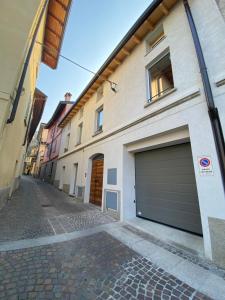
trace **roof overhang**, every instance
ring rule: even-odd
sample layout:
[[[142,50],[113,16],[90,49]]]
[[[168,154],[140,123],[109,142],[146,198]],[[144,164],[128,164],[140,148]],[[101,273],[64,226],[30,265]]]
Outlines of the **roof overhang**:
[[[32,118],[31,121],[27,138],[28,145],[30,143],[33,137],[39,123],[41,119],[44,109],[47,97],[45,94],[38,89],[36,88],[34,93],[33,106]]]
[[[78,98],[74,105],[70,109],[62,120],[59,125],[60,127],[64,127],[71,119],[89,99],[96,91],[100,85],[104,82],[131,53],[135,48],[145,37],[148,33],[154,30],[154,29],[161,19],[168,15],[173,7],[179,0],[153,0],[149,6],[131,28],[114,50],[102,66],[96,73],[96,74]]]
[[[65,29],[72,0],[49,0],[46,22],[45,27],[44,41],[44,45],[42,55],[42,62],[44,63],[53,69],[56,69],[58,63],[59,55],[61,48]]]
[[[48,129],[60,118],[62,112],[67,104],[72,104],[70,105],[74,104],[74,102],[68,101],[60,101],[57,106],[51,118],[45,126],[45,127],[43,128]]]

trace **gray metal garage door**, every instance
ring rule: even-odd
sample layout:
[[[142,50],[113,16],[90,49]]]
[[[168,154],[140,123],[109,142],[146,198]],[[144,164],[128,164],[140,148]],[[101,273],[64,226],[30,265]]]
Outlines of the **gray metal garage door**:
[[[136,202],[137,216],[143,217],[151,220],[173,226],[181,229],[199,234],[202,234],[202,230],[198,200],[195,178],[191,150],[190,143],[178,145],[138,153],[135,155],[136,197]]]

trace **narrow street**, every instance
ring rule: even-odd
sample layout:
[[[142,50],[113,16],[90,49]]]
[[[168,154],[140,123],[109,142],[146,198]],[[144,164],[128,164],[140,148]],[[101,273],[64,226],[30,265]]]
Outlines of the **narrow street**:
[[[58,234],[71,232],[75,230],[80,230],[89,228],[98,225],[116,221],[111,216],[101,213],[100,209],[94,205],[78,203],[75,200],[64,193],[59,191],[49,184],[45,183],[40,180],[36,180],[28,176],[24,176],[20,188],[14,196],[0,212],[0,241],[27,239],[53,235]]]
[[[48,184],[28,177],[23,177],[21,186],[13,198],[0,213],[0,299],[124,299],[186,299],[225,299],[224,288],[225,271],[197,257],[163,242],[137,229],[130,225],[119,222],[92,205],[79,203]],[[194,267],[195,273],[191,274]],[[202,291],[208,295],[204,295]]]

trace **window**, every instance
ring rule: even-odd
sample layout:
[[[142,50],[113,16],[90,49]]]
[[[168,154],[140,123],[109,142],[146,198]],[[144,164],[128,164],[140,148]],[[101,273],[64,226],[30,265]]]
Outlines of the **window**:
[[[103,96],[103,85],[101,86],[97,89],[97,101],[99,101]]]
[[[147,52],[148,53],[160,43],[165,37],[163,26],[161,23],[154,31],[150,33],[146,40]]]
[[[47,158],[50,158],[50,156],[51,144],[48,144],[47,147]]]
[[[55,153],[56,151],[57,141],[56,139],[53,143],[53,147],[52,145],[53,149],[52,152]]]
[[[80,123],[78,127],[77,143],[77,145],[81,144],[82,137],[83,123]]]
[[[150,89],[149,87],[150,97],[149,101],[153,101],[155,100],[166,93],[170,90],[174,88],[172,69],[170,58],[170,54],[168,53],[154,64],[148,69],[149,81]]]
[[[80,120],[83,116],[83,114],[84,108],[82,107],[79,112],[79,118]]]
[[[102,131],[103,123],[103,107],[101,107],[96,111],[97,115],[96,121],[97,121],[96,131],[99,132],[97,131]]]
[[[69,147],[70,133],[68,133],[66,137],[66,142],[64,150],[64,152],[67,152]]]

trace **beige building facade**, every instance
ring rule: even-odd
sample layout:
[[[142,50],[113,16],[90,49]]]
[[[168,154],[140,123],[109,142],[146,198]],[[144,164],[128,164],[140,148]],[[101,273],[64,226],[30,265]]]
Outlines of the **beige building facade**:
[[[0,61],[1,76],[0,93],[0,207],[2,207],[7,199],[11,196],[12,192],[18,187],[20,177],[23,167],[23,162],[27,144],[27,137],[30,129],[30,125],[35,117],[33,113],[36,101],[35,94],[36,82],[41,61],[42,61],[52,68],[56,68],[62,38],[71,1],[69,0],[60,6],[58,2],[53,0],[48,1],[44,0],[24,1],[10,1],[4,0],[1,2],[0,19],[0,34],[1,42]],[[42,44],[48,45],[53,39],[58,45],[51,51],[46,51]]]
[[[63,129],[60,154],[57,165],[55,185],[74,196],[82,198],[86,203],[90,202],[100,206],[102,210],[110,211],[124,221],[140,217],[199,235],[202,242],[205,256],[225,266],[225,246],[224,242],[225,222],[225,200],[222,174],[211,123],[194,43],[183,1],[165,1],[153,2],[131,29],[99,71],[100,76],[96,76],[84,90],[60,125]],[[218,110],[223,132],[225,128],[225,108],[223,99],[225,95],[225,58],[221,54],[225,46],[225,25],[223,16],[215,0],[200,1],[190,0],[189,3],[208,70],[208,74],[215,104]],[[66,146],[68,151],[64,152]]]

